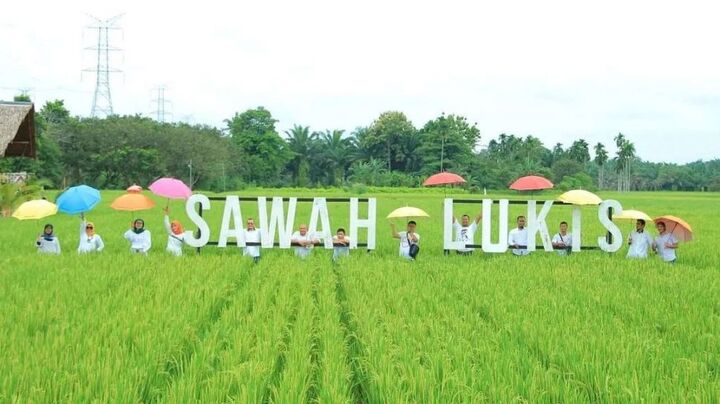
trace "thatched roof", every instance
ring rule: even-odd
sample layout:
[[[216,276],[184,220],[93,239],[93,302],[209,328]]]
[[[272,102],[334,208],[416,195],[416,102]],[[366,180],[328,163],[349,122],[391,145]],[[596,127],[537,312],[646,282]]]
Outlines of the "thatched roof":
[[[32,103],[18,102],[0,102],[0,157],[36,157],[34,114],[34,107]]]

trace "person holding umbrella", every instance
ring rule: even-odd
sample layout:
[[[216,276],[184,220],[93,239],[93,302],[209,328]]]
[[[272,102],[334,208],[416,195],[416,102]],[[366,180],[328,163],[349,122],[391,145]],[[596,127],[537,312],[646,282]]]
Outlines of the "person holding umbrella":
[[[80,233],[78,249],[78,253],[85,254],[83,253],[99,252],[104,249],[104,243],[100,235],[96,234],[94,224],[85,220],[84,214],[81,213]]]
[[[147,253],[151,247],[151,236],[150,231],[145,229],[144,220],[138,218],[131,224],[131,228],[125,232],[124,237],[126,239],[131,243],[131,253],[138,254],[147,255]]]
[[[419,252],[419,245],[420,236],[416,231],[416,221],[410,220],[407,224],[406,231],[400,232],[397,231],[395,223],[390,223],[391,229],[392,237],[400,240],[399,249],[399,254],[400,256],[410,260],[415,260]]]
[[[678,247],[678,239],[671,233],[667,231],[665,222],[661,221],[656,221],[656,228],[659,234],[655,239],[652,246],[653,250],[660,256],[663,261],[672,264],[676,262],[677,258],[676,251]]]
[[[184,231],[180,221],[176,220],[170,220],[169,215],[169,206],[162,209],[165,213],[164,218],[164,226],[168,235],[168,239],[166,249],[167,252],[175,256],[183,256],[182,248],[184,243]]]
[[[627,255],[627,258],[644,259],[648,258],[648,253],[652,247],[653,243],[652,237],[645,231],[646,220],[642,219],[636,219],[636,230],[630,233],[628,240],[629,247]]]
[[[514,229],[510,230],[508,237],[508,243],[511,248],[512,246],[512,253],[516,256],[523,256],[531,254],[527,248],[528,232],[525,226],[526,224],[526,220],[525,216],[517,216],[516,222],[518,226]]]
[[[36,245],[38,253],[45,254],[50,254],[59,255],[61,251],[60,245],[58,237],[54,233],[54,228],[52,224],[46,224],[43,229],[43,233],[38,236],[36,240]]]

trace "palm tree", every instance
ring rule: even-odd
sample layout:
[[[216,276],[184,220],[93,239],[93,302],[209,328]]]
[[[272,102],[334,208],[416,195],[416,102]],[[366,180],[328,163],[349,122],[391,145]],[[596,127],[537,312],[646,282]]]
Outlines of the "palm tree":
[[[605,180],[604,175],[604,171],[605,165],[608,160],[608,154],[605,147],[602,143],[597,143],[594,148],[595,154],[595,162],[599,168],[598,175],[598,187],[603,190]]]
[[[289,164],[292,172],[295,183],[299,186],[306,186],[309,178],[309,159],[312,149],[313,142],[317,139],[317,132],[310,133],[309,127],[306,126],[294,125],[292,129],[284,132],[287,136],[287,142],[288,146],[291,151],[293,156]]]
[[[349,138],[343,138],[344,130],[326,130],[321,137],[323,148],[322,152],[328,165],[329,169],[330,185],[338,185],[338,182],[343,182],[345,179],[346,170],[349,165],[349,158],[351,146]]]
[[[616,143],[617,150],[616,165],[616,170],[618,174],[618,191],[622,192],[630,190],[631,180],[631,164],[635,157],[635,147],[633,143],[626,139],[622,133],[619,133],[614,139]]]

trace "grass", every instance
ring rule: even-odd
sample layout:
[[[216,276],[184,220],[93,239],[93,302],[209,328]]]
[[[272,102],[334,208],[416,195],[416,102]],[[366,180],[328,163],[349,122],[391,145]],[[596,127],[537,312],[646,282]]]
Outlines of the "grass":
[[[433,217],[418,224],[423,238],[420,259],[412,264],[396,257],[397,247],[382,219],[378,220],[378,249],[372,253],[356,250],[338,265],[331,264],[329,251],[315,250],[307,261],[298,261],[290,251],[263,251],[262,263],[254,265],[233,247],[222,250],[208,246],[198,257],[189,250],[179,260],[164,254],[165,240],[159,208],[142,214],[153,234],[154,247],[149,257],[130,256],[122,234],[134,216],[106,207],[118,193],[105,191],[103,204],[89,216],[108,245],[102,255],[76,255],[78,218],[61,215],[49,218],[61,239],[63,256],[36,256],[32,242],[44,223],[0,219],[0,402],[443,402],[513,401],[570,402],[717,402],[720,398],[720,254],[714,244],[720,237],[719,194],[665,193],[601,194],[621,201],[624,207],[644,210],[652,216],[671,213],[689,221],[695,229],[696,241],[681,246],[678,265],[665,265],[656,257],[642,262],[625,260],[624,253],[583,252],[566,257],[540,252],[524,258],[486,253],[468,257],[442,256],[442,193],[378,193],[378,219],[397,207],[408,204],[426,209]],[[583,242],[590,245],[602,233],[593,208],[583,210]],[[330,205],[332,227],[347,226],[347,207]],[[252,190],[242,194],[312,196],[309,190]],[[208,215],[215,240],[223,205],[215,204]],[[570,208],[555,207],[548,223],[570,219]],[[256,214],[254,204],[242,204],[245,217]],[[172,203],[173,216],[184,217],[182,204]],[[297,219],[309,216],[309,205],[299,207]],[[458,213],[474,213],[469,205],[457,205]],[[522,207],[512,206],[511,217],[522,212]],[[323,195],[348,195],[338,191],[323,191]],[[626,234],[630,223],[620,226]]]

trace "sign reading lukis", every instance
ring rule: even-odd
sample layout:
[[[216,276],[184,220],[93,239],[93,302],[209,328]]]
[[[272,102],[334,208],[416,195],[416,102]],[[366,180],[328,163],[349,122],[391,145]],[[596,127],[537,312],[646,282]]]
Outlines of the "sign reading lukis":
[[[291,237],[294,229],[297,203],[313,203],[307,230],[319,239],[325,248],[333,248],[329,208],[334,203],[350,204],[348,234],[352,248],[364,247],[373,251],[376,246],[377,198],[273,197],[241,197],[234,195],[223,197],[208,197],[202,194],[194,194],[186,201],[186,214],[197,228],[197,232],[185,231],[185,241],[189,246],[197,248],[213,245],[224,248],[232,241],[236,246],[259,245],[263,248],[292,248]],[[465,248],[476,248],[488,253],[503,253],[508,250],[509,204],[527,204],[528,246],[520,246],[534,252],[538,247],[536,237],[539,233],[544,251],[553,251],[547,224],[545,220],[554,204],[566,204],[553,201],[518,200],[466,199],[456,200],[447,197],[444,202],[443,233],[445,251]],[[622,207],[617,200],[606,200],[597,207],[597,219],[608,232],[597,238],[597,246],[581,246],[582,226],[580,206],[572,205],[572,251],[598,249],[607,252],[616,252],[624,245],[620,228],[612,220],[612,215],[622,213]],[[481,244],[468,244],[453,240],[452,222],[453,206],[457,203],[482,204]],[[261,238],[261,243],[246,243],[243,228],[243,218],[240,201],[248,202],[257,201],[257,220]],[[202,213],[211,209],[211,201],[224,201],[223,215],[217,241],[211,241],[213,234]],[[497,243],[491,239],[492,207],[494,203],[499,203],[499,233]],[[361,228],[367,231],[366,243],[358,242]],[[366,205],[361,219],[361,203]],[[267,204],[271,200],[271,208],[268,216]],[[542,203],[541,211],[537,211],[538,202]],[[284,207],[287,201],[287,213]]]

